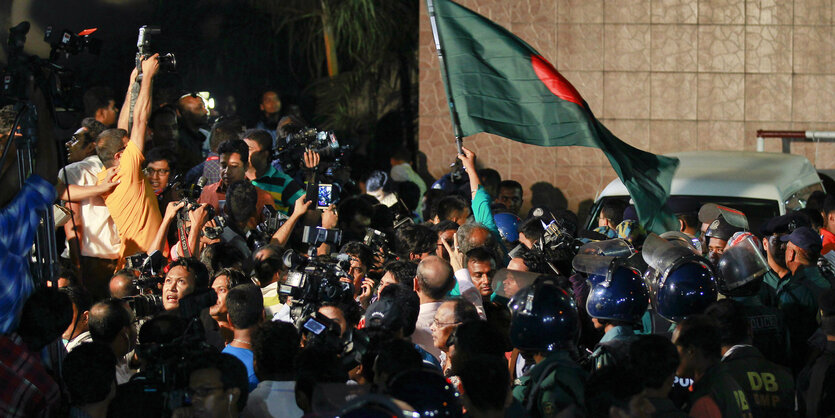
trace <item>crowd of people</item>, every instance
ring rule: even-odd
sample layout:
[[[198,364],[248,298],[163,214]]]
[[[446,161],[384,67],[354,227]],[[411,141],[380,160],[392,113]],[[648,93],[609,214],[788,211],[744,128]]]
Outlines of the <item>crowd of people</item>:
[[[666,202],[681,228],[660,235],[644,231],[629,203],[614,199],[603,204],[595,229],[587,229],[565,208],[535,207],[523,214],[523,186],[476,162],[476,155],[466,147],[458,158],[463,168],[432,183],[414,171],[405,148],[393,152],[390,170],[369,172],[341,161],[338,147],[294,114],[282,115],[279,97],[273,90],[262,95],[262,119],[245,127],[239,118],[222,117],[210,125],[202,97],[190,93],[168,103],[153,96],[158,63],[154,55],[132,73],[121,113],[109,96],[94,88],[84,97],[88,115],[66,143],[68,163],[54,180],[31,176],[13,201],[0,212],[4,290],[0,294],[0,404],[1,416],[143,417],[460,416],[482,417],[831,416],[835,413],[835,273],[835,195],[815,192],[802,210],[771,219],[758,231],[749,231],[746,215],[732,208],[675,196]],[[61,274],[45,286],[33,284],[27,258],[40,215],[58,199],[72,212],[60,229],[67,238]]]

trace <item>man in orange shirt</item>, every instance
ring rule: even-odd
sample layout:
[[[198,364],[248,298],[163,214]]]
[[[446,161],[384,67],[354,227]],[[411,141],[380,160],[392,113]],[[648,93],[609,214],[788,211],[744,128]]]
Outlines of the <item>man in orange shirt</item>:
[[[246,173],[248,166],[249,156],[248,145],[242,139],[226,140],[218,146],[218,151],[221,169],[221,181],[205,186],[198,200],[201,204],[206,203],[214,207],[217,213],[221,213],[225,202],[227,189],[229,185],[238,181],[246,180]],[[273,199],[271,195],[262,189],[256,188],[257,193],[256,214],[258,221],[262,221],[262,211],[265,206],[273,206]]]
[[[141,63],[143,76],[138,96],[134,108],[133,127],[129,137],[126,129],[109,129],[100,134],[96,143],[97,154],[106,168],[118,167],[118,172],[112,180],[119,183],[113,191],[102,196],[116,225],[121,243],[118,268],[123,268],[125,257],[148,250],[161,223],[161,216],[154,191],[143,172],[145,134],[150,113],[153,79],[159,69],[158,58],[155,54]],[[108,171],[104,170],[97,175],[99,184],[104,182]],[[128,94],[129,98],[136,76],[136,70],[131,76]],[[124,127],[126,123],[120,118],[119,126]]]
[[[822,248],[821,255],[824,255],[834,249],[835,249],[835,196],[828,194],[827,195],[822,206],[821,213],[823,220],[823,226],[819,232],[821,236],[823,245]]]

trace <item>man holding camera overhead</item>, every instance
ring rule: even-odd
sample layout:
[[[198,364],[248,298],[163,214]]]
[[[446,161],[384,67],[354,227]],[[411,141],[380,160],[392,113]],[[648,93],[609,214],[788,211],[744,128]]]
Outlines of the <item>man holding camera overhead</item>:
[[[106,169],[98,174],[98,184],[105,182],[109,171],[118,170],[112,181],[118,184],[113,191],[102,195],[116,225],[121,243],[118,268],[124,267],[126,256],[145,251],[151,246],[161,222],[161,216],[154,191],[143,172],[145,134],[150,113],[153,80],[159,69],[158,55],[156,54],[143,60],[141,64],[142,76],[139,93],[134,106],[132,130],[129,137],[126,129],[107,129],[99,135],[96,145],[96,151]],[[131,76],[127,98],[130,97],[137,72],[135,69]],[[120,118],[119,127],[127,124]]]

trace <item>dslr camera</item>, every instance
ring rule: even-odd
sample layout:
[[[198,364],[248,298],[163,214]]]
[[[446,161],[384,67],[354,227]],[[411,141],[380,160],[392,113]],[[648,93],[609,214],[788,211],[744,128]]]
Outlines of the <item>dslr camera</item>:
[[[295,320],[308,316],[315,311],[317,306],[324,302],[337,302],[341,300],[352,300],[354,291],[349,273],[350,265],[350,259],[345,257],[335,262],[328,257],[304,257],[291,250],[287,250],[283,256],[283,262],[290,270],[287,274],[285,281],[279,287],[279,294],[293,297],[291,308],[291,317]]]

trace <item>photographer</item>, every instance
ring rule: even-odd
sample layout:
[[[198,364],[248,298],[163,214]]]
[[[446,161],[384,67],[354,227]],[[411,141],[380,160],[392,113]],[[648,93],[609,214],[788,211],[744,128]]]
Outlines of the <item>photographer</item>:
[[[290,176],[278,170],[270,164],[271,154],[272,138],[268,132],[263,130],[250,130],[244,133],[243,139],[249,147],[250,157],[250,167],[247,173],[247,178],[253,179],[253,184],[269,193],[273,198],[275,206],[282,213],[289,213],[290,205],[305,193],[303,186]],[[307,170],[316,169],[320,159],[318,154],[313,151],[306,151],[304,155],[304,163]]]
[[[221,143],[218,147],[218,152],[220,156],[221,178],[219,182],[205,186],[198,199],[198,203],[207,203],[214,207],[216,213],[221,213],[224,205],[227,201],[227,190],[232,183],[246,180],[245,174],[248,168],[249,153],[247,144],[243,140],[233,139]],[[256,200],[253,204],[256,214],[261,215],[264,206],[273,206],[273,199],[271,195],[263,190],[256,188]],[[259,218],[259,222],[263,220]]]
[[[190,254],[195,254],[199,253],[199,242],[201,231],[207,220],[208,216],[208,204],[203,204],[187,212],[188,220],[187,226],[189,232],[186,241]],[[176,219],[178,215],[185,206],[185,201],[174,201],[168,203],[165,213],[153,241],[146,252],[149,254],[156,250],[165,252],[166,248],[165,241],[172,221]],[[177,259],[183,256],[180,245],[175,245],[171,250],[169,257],[173,259]],[[182,239],[185,237],[178,237]]]
[[[158,56],[154,55],[142,61],[143,78],[134,109],[133,127],[129,137],[124,129],[110,129],[100,133],[96,146],[97,154],[106,168],[118,167],[118,172],[114,177],[114,181],[119,183],[113,191],[104,195],[105,202],[117,227],[121,244],[118,267],[123,267],[126,256],[147,250],[151,244],[162,220],[154,192],[142,171],[143,155],[148,117],[150,113],[151,95],[154,77],[159,69]],[[105,170],[98,174],[99,184],[103,183],[107,175]],[[137,72],[133,71],[129,85],[133,85]]]

